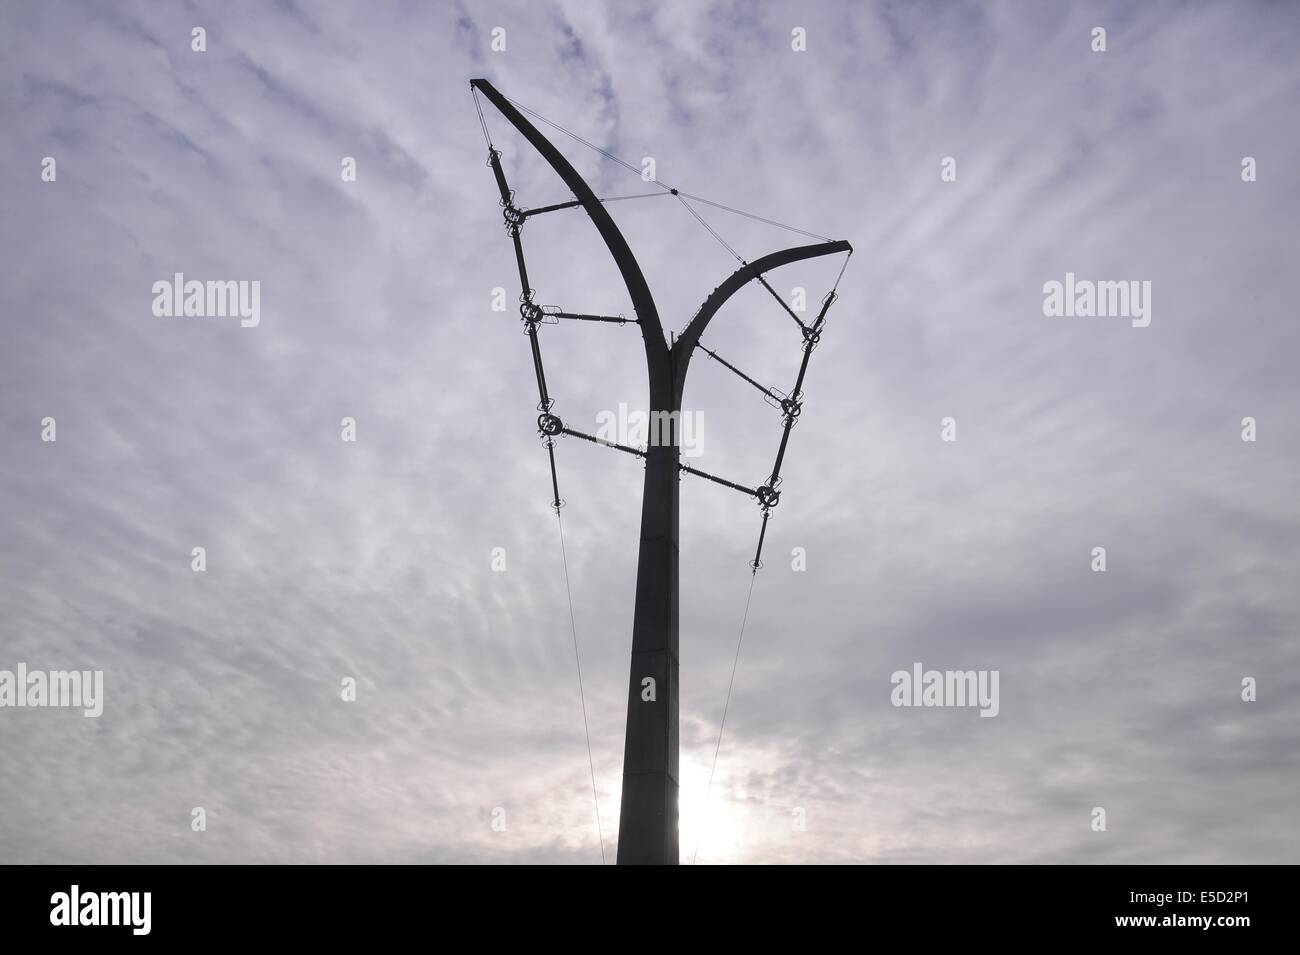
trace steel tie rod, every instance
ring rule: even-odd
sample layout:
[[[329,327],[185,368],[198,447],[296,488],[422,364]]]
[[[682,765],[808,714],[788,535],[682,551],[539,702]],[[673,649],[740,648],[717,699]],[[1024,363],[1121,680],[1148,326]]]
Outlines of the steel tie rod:
[[[803,331],[806,332],[809,328],[798,316],[785,301],[772,287],[760,273],[755,275],[756,280],[770,293]]]
[[[565,426],[561,429],[561,433],[583,439],[592,443],[616,449],[638,457],[644,457],[646,453],[642,450],[602,439],[595,436]]]
[[[720,356],[717,352],[710,349],[697,341],[696,346],[718,362],[764,394],[779,403],[782,398],[774,390],[761,384]]]
[[[679,468],[683,471],[706,479],[713,482],[733,489],[754,497],[758,496],[757,491],[739,484],[692,467],[691,466],[679,463]]]
[[[581,313],[574,313],[562,311],[546,313],[553,317],[564,319],[621,324],[638,321],[635,319],[628,319],[622,316],[609,316]]]

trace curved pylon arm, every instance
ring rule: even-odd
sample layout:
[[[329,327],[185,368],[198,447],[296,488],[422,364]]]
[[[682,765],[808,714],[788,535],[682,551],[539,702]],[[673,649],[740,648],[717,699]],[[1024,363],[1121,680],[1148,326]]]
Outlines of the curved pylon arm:
[[[485,79],[473,79],[470,86],[484,96],[513,125],[557,173],[576,199],[529,211],[517,207],[500,159],[501,152],[489,143],[489,163],[494,174],[508,230],[514,249],[521,284],[521,311],[529,339],[539,395],[538,428],[547,449],[552,482],[553,506],[557,511],[564,505],[559,493],[554,450],[555,438],[563,432],[603,444],[610,444],[565,427],[552,410],[554,402],[548,390],[538,340],[538,323],[560,318],[622,324],[626,318],[563,311],[536,305],[527,270],[521,237],[521,227],[528,216],[580,206],[588,213],[611,253],[626,285],[637,318],[632,320],[642,327],[653,398],[656,382],[669,382],[667,374],[656,374],[656,368],[668,372],[668,352],[653,297],[629,246],[604,206],[574,168],[546,137]],[[617,449],[638,453],[633,449],[614,444]],[[659,387],[660,392],[670,392],[670,388]]]
[[[521,283],[520,309],[530,341],[539,395],[538,429],[547,448],[552,479],[553,507],[561,508],[554,454],[554,439],[563,433],[645,458],[646,451],[614,443],[571,429],[555,413],[543,370],[538,339],[538,325],[560,319],[624,324],[626,317],[563,311],[553,306],[537,306],[529,280],[520,233],[529,216],[581,206],[586,211],[606,245],[622,277],[636,316],[632,321],[640,326],[646,354],[651,410],[673,412],[680,410],[687,370],[697,347],[755,388],[782,411],[784,427],[774,466],[765,484],[754,489],[678,462],[675,470],[695,475],[754,497],[763,511],[763,522],[752,567],[758,569],[770,511],[779,501],[780,473],[792,427],[801,412],[802,388],[812,350],[818,344],[828,309],[837,297],[834,287],[826,297],[814,322],[805,323],[766,280],[766,273],[787,264],[828,255],[853,252],[851,244],[845,240],[826,241],[775,251],[752,262],[745,262],[715,289],[671,346],[665,340],[654,299],[632,251],[603,203],[560,151],[513,104],[485,79],[472,79],[471,88],[489,101],[555,171],[576,199],[529,210],[517,206],[501,162],[501,154],[487,134],[490,164],[497,184],[506,226],[512,240]],[[763,287],[798,325],[803,337],[803,355],[794,389],[785,396],[761,384],[701,344],[700,338],[714,316],[735,293],[753,280]],[[662,194],[679,195],[675,187]]]
[[[788,444],[790,432],[801,411],[801,392],[811,353],[819,341],[829,307],[838,298],[834,288],[825,297],[819,314],[811,325],[804,323],[786,304],[764,278],[764,273],[790,263],[830,254],[852,253],[852,245],[844,240],[790,248],[769,254],[738,269],[711,294],[676,341],[672,349],[677,391],[675,397],[679,406],[690,357],[698,346],[715,358],[719,356],[700,345],[700,338],[708,324],[726,302],[751,280],[756,280],[777,299],[798,324],[803,334],[803,355],[794,389],[779,403],[783,413],[783,431],[773,469],[765,484],[753,490],[708,476],[716,481],[749,493],[756,498],[762,510],[762,524],[754,558],[749,565],[754,574],[762,566],[761,555],[771,510],[779,501],[780,472]],[[762,392],[771,392],[727,362],[722,363]],[[682,468],[692,473],[700,473],[688,468]]]
[[[471,79],[471,87],[483,95],[523,136],[554,170],[590,217],[609,250],[622,277],[643,334],[648,366],[652,406],[666,408],[667,404],[656,404],[656,390],[669,381],[669,354],[654,299],[642,271],[624,237],[605,207],[586,182],[557,148],[505,97],[486,78]]]
[[[725,303],[745,285],[774,269],[796,262],[827,255],[852,252],[852,245],[846,239],[794,247],[768,254],[739,268],[711,293],[674,344],[672,350],[676,373],[677,391],[675,397],[679,403],[687,369],[696,345],[710,322]]]

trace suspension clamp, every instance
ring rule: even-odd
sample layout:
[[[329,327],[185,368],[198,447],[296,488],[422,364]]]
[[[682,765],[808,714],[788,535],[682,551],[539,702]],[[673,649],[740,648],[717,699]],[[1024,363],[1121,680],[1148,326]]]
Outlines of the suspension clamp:
[[[542,307],[532,302],[530,289],[529,297],[522,302],[519,309],[522,317],[522,320],[530,325],[534,325],[543,320],[544,313]]]
[[[537,420],[538,431],[547,438],[548,442],[556,435],[560,434],[563,430],[563,424],[560,418],[548,411],[540,415]],[[552,445],[548,443],[548,447]]]
[[[525,210],[518,208],[512,202],[503,206],[503,218],[508,231],[513,234],[519,232],[522,228],[526,218],[526,214]]]

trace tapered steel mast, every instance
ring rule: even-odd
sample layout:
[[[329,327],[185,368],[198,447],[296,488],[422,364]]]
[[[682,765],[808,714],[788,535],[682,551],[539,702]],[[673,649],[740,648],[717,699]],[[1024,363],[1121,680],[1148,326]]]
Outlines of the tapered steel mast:
[[[790,431],[800,410],[802,384],[809,357],[819,339],[826,312],[836,295],[830,292],[816,321],[809,325],[790,312],[804,332],[804,355],[795,388],[787,397],[763,387],[728,363],[723,364],[775,399],[784,414],[784,431],[774,468],[766,482],[755,490],[681,464],[678,434],[669,442],[652,442],[644,450],[612,445],[645,459],[645,472],[630,665],[621,810],[617,857],[619,864],[677,864],[679,860],[678,805],[679,779],[679,496],[682,471],[704,477],[754,497],[762,508],[763,524],[753,566],[757,570],[769,513],[779,500],[780,472]],[[589,215],[620,271],[645,343],[651,420],[663,412],[674,425],[678,422],[687,368],[704,330],[722,305],[738,290],[754,279],[772,291],[763,274],[796,261],[852,251],[847,241],[828,241],[782,250],[743,265],[715,289],[671,347],[665,339],[654,299],[637,260],[604,205],[570,163],[513,103],[482,78],[470,82],[554,169],[576,200],[532,210],[518,208],[501,164],[499,152],[489,143],[489,158],[516,255],[522,289],[520,310],[530,339],[539,394],[539,424],[550,458],[554,506],[561,506],[554,457],[555,437],[565,434],[592,440],[598,439],[565,426],[553,410],[554,402],[547,388],[538,339],[538,325],[557,318],[619,322],[623,317],[585,315],[537,306],[526,269],[521,231],[529,216],[580,206]]]

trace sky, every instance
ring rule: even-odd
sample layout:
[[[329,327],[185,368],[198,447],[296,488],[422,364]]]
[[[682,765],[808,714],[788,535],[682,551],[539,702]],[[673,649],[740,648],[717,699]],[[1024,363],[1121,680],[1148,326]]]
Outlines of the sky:
[[[102,670],[103,715],[51,707],[0,707],[0,860],[27,863],[574,863],[614,861],[642,472],[636,459],[566,437],[557,444],[565,545],[590,734],[589,768],[563,568],[512,251],[467,80],[484,76],[506,95],[680,190],[854,245],[807,382],[754,590],[712,785],[711,767],[747,594],[760,513],[747,496],[687,476],[681,502],[681,841],[684,862],[715,863],[1271,863],[1300,861],[1300,595],[1300,385],[1295,297],[1300,8],[1284,3],[1004,4],[659,2],[27,4],[0,2],[0,668]],[[666,331],[677,332],[738,261],[669,195],[608,204],[645,271]],[[566,322],[540,334],[555,410],[577,429],[648,400],[639,327]],[[781,415],[716,362],[693,362],[684,403],[703,423],[696,466],[753,487],[771,470]],[[580,312],[632,314],[618,271],[583,212],[531,218],[522,234],[537,301]],[[715,318],[704,341],[761,382],[789,391],[799,359],[800,334],[771,296],[750,285]],[[999,709],[893,706],[892,674],[923,668],[998,671]],[[259,282],[260,320],[155,315],[154,282],[186,279]],[[1078,280],[1150,282],[1149,320],[1045,314],[1045,283]],[[521,205],[537,207],[571,198],[547,165],[485,104],[488,127]],[[812,239],[698,202],[694,207],[745,260]],[[601,197],[658,190],[580,143],[543,126]],[[831,256],[771,272],[773,288],[817,307],[844,261]]]

